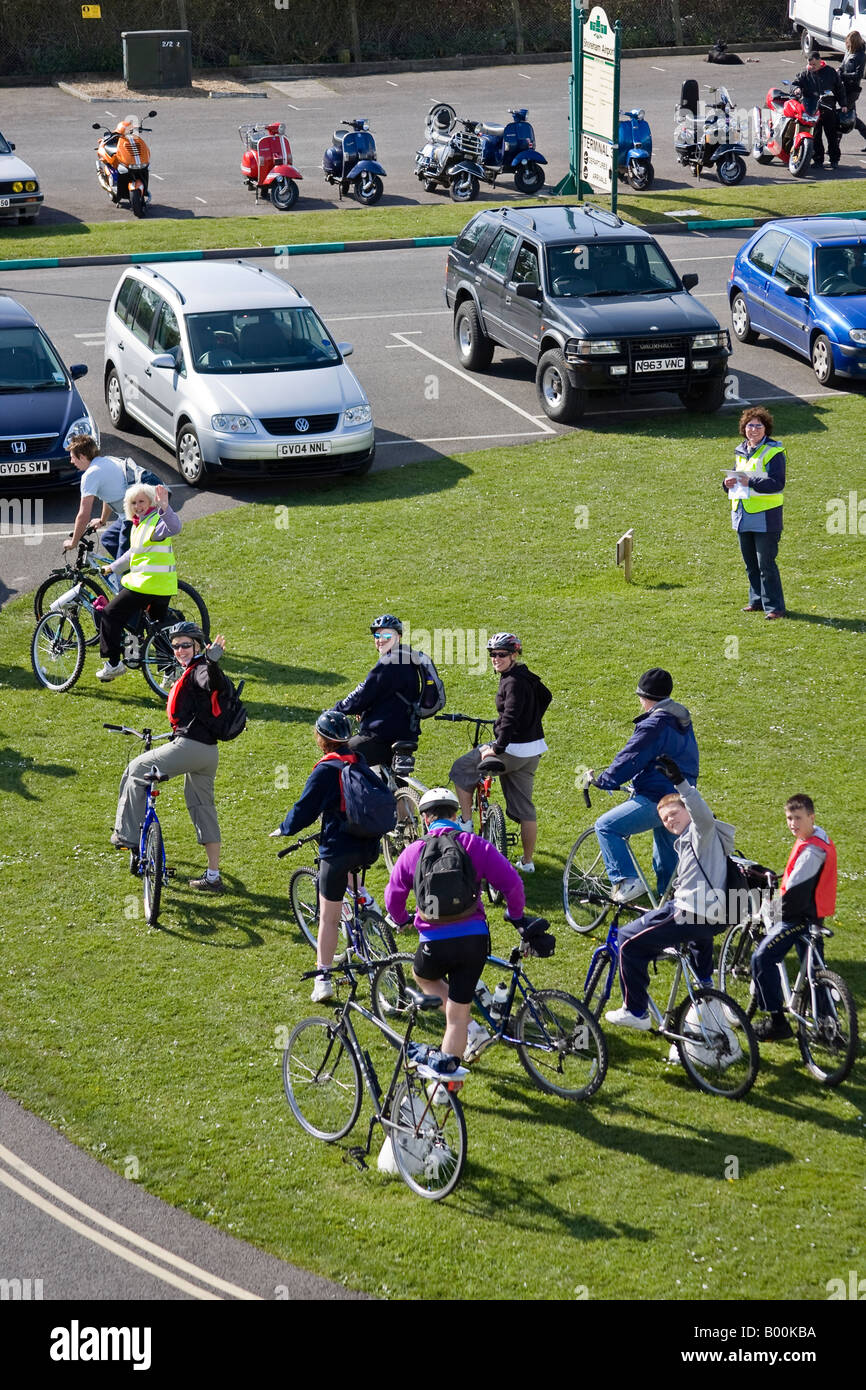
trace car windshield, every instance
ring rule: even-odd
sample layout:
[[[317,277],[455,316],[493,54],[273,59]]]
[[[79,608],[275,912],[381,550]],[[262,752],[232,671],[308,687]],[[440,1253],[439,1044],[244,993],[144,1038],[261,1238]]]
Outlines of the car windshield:
[[[324,324],[310,307],[245,310],[190,315],[187,320],[194,370],[207,374],[245,374],[307,370],[332,366],[340,362],[340,355]]]
[[[0,154],[11,154],[12,152],[9,144],[0,132]]]
[[[862,243],[836,244],[817,248],[815,258],[815,286],[817,293],[827,297],[866,296],[866,244]]]
[[[551,295],[557,298],[587,298],[637,294],[668,293],[682,289],[678,277],[658,247],[652,242],[636,242],[592,240],[584,243],[572,243],[550,246],[547,251],[548,273]]]
[[[62,363],[48,341],[36,326],[17,328],[0,328],[0,393],[16,393],[38,390],[67,389],[68,379]]]

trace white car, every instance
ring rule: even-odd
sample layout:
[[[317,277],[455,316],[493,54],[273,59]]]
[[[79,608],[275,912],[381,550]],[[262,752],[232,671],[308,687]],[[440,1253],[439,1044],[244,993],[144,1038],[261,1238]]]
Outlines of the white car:
[[[15,144],[7,141],[0,132],[0,221],[15,220],[22,224],[33,224],[38,217],[44,195],[40,192],[38,180],[33,169],[15,154]]]
[[[353,351],[349,343],[336,343],[312,306],[292,285],[248,262],[178,262],[162,270],[145,264],[127,269],[112,296],[106,320],[104,378],[105,398],[113,425],[122,430],[132,417],[175,451],[179,470],[188,484],[202,485],[208,476],[280,475],[286,477],[367,472],[374,462],[375,442],[371,406],[360,384],[343,359]]]

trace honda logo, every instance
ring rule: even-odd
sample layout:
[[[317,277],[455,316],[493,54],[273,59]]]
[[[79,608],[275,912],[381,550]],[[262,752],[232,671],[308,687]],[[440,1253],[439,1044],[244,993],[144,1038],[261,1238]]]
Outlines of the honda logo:
[[[295,422],[295,428],[297,432],[307,432],[309,429],[309,421],[304,417],[298,417]]]
[[[12,452],[15,454],[22,454],[26,453],[27,445],[25,441],[14,441],[11,446]]]

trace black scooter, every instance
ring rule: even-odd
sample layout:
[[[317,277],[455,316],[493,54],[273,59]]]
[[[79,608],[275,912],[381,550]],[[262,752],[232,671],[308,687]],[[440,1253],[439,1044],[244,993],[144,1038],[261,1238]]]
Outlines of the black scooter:
[[[682,84],[680,102],[675,114],[675,151],[678,163],[691,169],[698,179],[705,170],[715,170],[722,184],[735,187],[746,175],[747,168],[744,156],[748,153],[747,147],[737,138],[739,133],[735,107],[730,95],[725,87],[707,89],[718,96],[718,101],[705,103],[703,115],[698,116],[699,88],[697,80],[689,79]]]

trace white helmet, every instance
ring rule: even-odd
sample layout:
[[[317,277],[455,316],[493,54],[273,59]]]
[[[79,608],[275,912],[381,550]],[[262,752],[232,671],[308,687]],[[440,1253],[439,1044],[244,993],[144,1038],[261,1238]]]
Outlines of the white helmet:
[[[459,811],[459,802],[456,796],[450,789],[443,787],[434,787],[423,794],[419,803],[419,809],[421,813],[430,814],[436,811],[445,811],[450,812]]]

